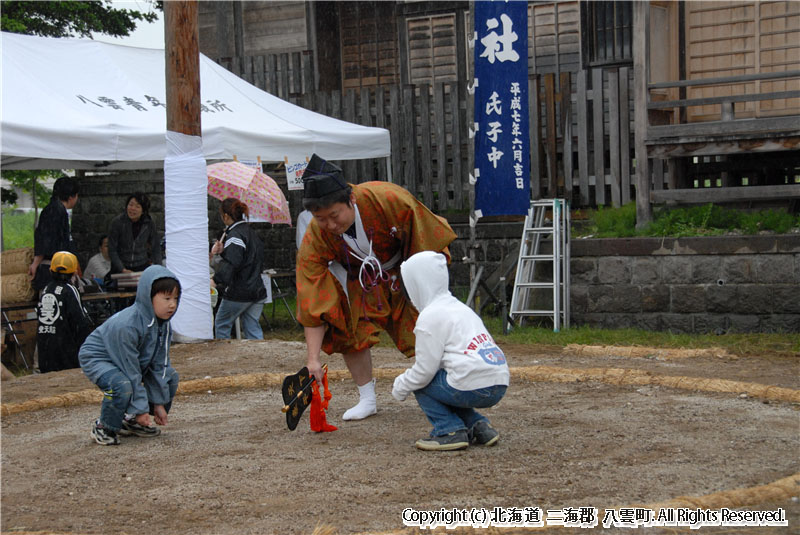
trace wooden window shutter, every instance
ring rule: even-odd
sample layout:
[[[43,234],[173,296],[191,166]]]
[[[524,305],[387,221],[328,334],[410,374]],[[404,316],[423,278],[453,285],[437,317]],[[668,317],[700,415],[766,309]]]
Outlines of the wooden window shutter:
[[[409,71],[409,79],[412,84],[457,81],[457,55],[455,14],[440,15],[407,19]]]
[[[394,4],[390,2],[340,2],[340,13],[342,52],[342,90],[354,88],[372,87],[384,84],[393,84],[398,82],[397,69],[397,43],[395,25]]]

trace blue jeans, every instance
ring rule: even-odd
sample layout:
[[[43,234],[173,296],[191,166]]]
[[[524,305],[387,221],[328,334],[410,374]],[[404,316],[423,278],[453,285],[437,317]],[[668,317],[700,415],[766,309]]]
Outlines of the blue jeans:
[[[120,370],[111,370],[102,375],[95,384],[102,390],[104,395],[101,406],[100,423],[106,428],[116,432],[120,430],[123,419],[131,401],[133,390],[130,380]],[[164,405],[166,411],[169,412],[172,400],[177,392],[178,384],[178,374],[173,369],[168,379],[169,387],[170,401]],[[150,402],[150,414],[153,414],[153,404]]]
[[[469,430],[479,421],[489,421],[486,417],[477,412],[474,408],[485,408],[493,406],[499,402],[505,394],[507,388],[504,384],[468,391],[457,390],[449,385],[446,380],[447,374],[446,370],[440,369],[428,385],[414,393],[418,403],[433,427],[431,433],[432,437],[445,435],[458,430]]]
[[[222,299],[218,308],[215,319],[215,337],[218,339],[230,339],[232,326],[237,317],[241,317],[241,325],[245,339],[250,339],[263,340],[263,333],[259,321],[264,306],[262,302],[257,303],[232,301],[227,299]]]

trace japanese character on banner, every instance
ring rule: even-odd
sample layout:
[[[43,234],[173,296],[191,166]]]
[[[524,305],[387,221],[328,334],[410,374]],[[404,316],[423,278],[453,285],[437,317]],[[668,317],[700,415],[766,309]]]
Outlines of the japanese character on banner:
[[[475,138],[475,197],[476,217],[487,215],[525,215],[530,204],[530,148],[528,119],[527,28],[528,21],[527,2],[485,1],[475,1],[475,26],[476,42],[474,59],[475,63],[475,120],[477,127]]]

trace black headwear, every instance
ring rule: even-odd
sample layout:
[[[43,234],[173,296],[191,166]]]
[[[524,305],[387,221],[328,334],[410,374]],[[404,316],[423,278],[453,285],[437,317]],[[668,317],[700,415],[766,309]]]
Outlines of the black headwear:
[[[317,155],[313,154],[302,176],[304,187],[303,197],[309,199],[318,199],[335,192],[346,189],[347,185],[342,176],[342,169],[339,167],[321,158]]]

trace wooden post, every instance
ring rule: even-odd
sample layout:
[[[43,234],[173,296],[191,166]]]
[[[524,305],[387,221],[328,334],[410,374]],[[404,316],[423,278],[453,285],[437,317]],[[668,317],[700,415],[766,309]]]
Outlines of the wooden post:
[[[469,208],[469,249],[468,253],[470,274],[470,287],[476,284],[476,231],[477,219],[475,215],[475,184],[469,184],[468,194]],[[475,73],[474,48],[478,44],[471,40],[477,37],[477,32],[475,26],[475,8],[474,1],[469,1],[469,18],[471,31],[468,40],[474,43],[472,47],[468,46],[467,78],[470,85],[474,84]],[[467,176],[471,176],[475,171],[475,139],[468,136]],[[467,133],[473,128],[475,119],[474,106],[474,93],[467,96],[466,114],[467,120]],[[478,304],[474,304],[474,309],[478,311]]]
[[[642,1],[633,3],[633,32],[634,78],[635,147],[636,163],[636,227],[641,228],[652,221],[652,207],[650,203],[650,170],[647,151],[645,143],[648,124],[648,91],[647,87],[649,79],[648,65],[649,61],[649,2]]]
[[[193,136],[201,136],[199,52],[198,29],[198,8],[196,0],[164,2],[166,86],[167,130]]]

